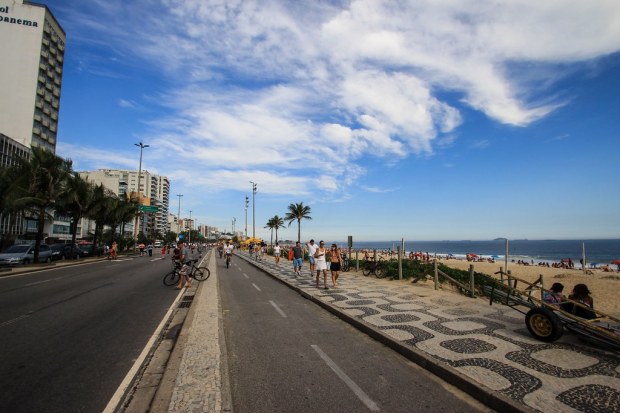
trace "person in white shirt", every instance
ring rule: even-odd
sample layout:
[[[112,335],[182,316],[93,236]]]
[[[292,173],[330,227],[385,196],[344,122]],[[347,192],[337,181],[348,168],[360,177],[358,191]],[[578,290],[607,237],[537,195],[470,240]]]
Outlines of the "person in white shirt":
[[[230,244],[230,242],[224,246],[224,252],[226,256],[232,258],[232,254],[234,249],[234,245]]]
[[[306,243],[308,250],[308,256],[310,269],[310,273],[313,274],[315,270],[316,261],[315,258],[315,254],[317,250],[318,246],[315,244],[313,239],[312,239],[307,243]]]
[[[274,249],[273,247],[273,253],[275,258],[275,262],[277,266],[278,264],[279,266],[281,249],[278,242],[276,242]]]

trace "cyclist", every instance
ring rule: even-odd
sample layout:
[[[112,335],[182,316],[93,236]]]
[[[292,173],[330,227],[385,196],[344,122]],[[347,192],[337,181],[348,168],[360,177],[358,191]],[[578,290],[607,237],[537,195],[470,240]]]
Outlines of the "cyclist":
[[[224,247],[226,258],[227,261],[230,262],[234,248],[234,246],[228,241],[226,245]]]
[[[217,247],[219,254],[220,258],[224,257],[223,256],[223,253],[224,247],[222,243],[220,242],[218,245],[218,249]]]

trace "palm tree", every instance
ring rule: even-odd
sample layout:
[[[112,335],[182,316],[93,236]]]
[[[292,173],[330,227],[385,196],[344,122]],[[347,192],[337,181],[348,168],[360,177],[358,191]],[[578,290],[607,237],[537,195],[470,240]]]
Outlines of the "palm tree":
[[[23,197],[18,199],[18,203],[31,210],[37,219],[37,230],[35,242],[34,261],[38,262],[39,251],[43,235],[45,221],[50,215],[48,211],[54,210],[57,202],[65,190],[68,177],[72,171],[72,162],[59,157],[50,151],[41,148],[33,147],[31,159],[19,161],[20,176],[19,183],[23,190]]]
[[[272,218],[273,222],[273,229],[275,229],[276,241],[277,244],[278,242],[278,229],[284,226],[284,222],[283,218],[282,218],[277,215],[276,215]]]
[[[274,244],[273,243],[273,235],[274,223],[273,218],[270,218],[267,222],[266,226],[263,228],[268,228],[271,230],[271,234],[270,245]]]
[[[71,229],[72,239],[71,244],[74,245],[77,237],[77,228],[82,217],[87,214],[91,204],[94,185],[81,177],[75,172],[69,175],[66,184],[66,190],[61,198],[59,199],[57,211],[71,217],[72,221],[70,231]],[[72,249],[72,254],[74,253]]]
[[[0,244],[0,251],[12,244],[17,231],[15,229],[18,219],[22,219],[22,209],[17,199],[24,197],[24,189],[19,185],[20,181],[19,179],[21,175],[19,166],[12,166],[7,168],[0,168],[0,219],[5,218],[9,220],[7,231],[2,236],[2,241]]]
[[[300,229],[302,219],[312,219],[310,216],[311,208],[308,206],[304,206],[303,202],[295,204],[291,203],[288,207],[288,211],[283,219],[288,221],[288,226],[290,226],[292,222],[296,220],[298,224],[298,242],[301,242]]]

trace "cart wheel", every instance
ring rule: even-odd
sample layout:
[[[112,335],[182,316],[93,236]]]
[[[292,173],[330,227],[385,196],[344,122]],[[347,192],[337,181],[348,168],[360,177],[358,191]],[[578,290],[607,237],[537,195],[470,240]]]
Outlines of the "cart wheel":
[[[527,313],[525,319],[526,325],[530,333],[537,339],[546,342],[551,342],[555,341],[561,337],[563,333],[563,326],[559,318],[550,310],[543,308],[534,308]]]

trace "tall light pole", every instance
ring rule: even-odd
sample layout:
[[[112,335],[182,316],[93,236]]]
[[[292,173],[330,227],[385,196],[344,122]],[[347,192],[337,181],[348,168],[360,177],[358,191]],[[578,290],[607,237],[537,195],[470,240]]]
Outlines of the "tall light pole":
[[[184,195],[180,194],[177,194],[178,199],[179,198],[178,202],[178,206],[177,225],[177,229],[180,235],[181,232],[180,223],[181,218],[180,217],[180,215],[181,197]]]
[[[253,227],[252,232],[254,240],[255,238],[255,195],[257,191],[257,185],[255,182],[251,181],[250,182],[252,185],[252,205],[253,209],[252,214],[252,221]]]
[[[245,199],[245,237],[247,240],[247,212],[249,204],[249,198],[246,194]]]
[[[140,147],[139,169],[138,180],[138,185],[137,189],[138,193],[138,204],[139,208],[138,215],[136,215],[135,225],[134,232],[136,237],[136,241],[137,243],[138,229],[138,220],[140,211],[141,201],[141,171],[142,163],[143,149],[149,147],[149,145],[146,145],[141,142],[137,143],[133,145]]]
[[[193,228],[192,214],[192,210],[190,210],[189,213],[190,213],[190,217],[189,221],[190,225],[188,233],[188,243],[192,244],[191,243],[191,231]]]
[[[233,236],[235,236],[235,231],[236,219],[237,218],[233,217],[232,222],[232,228]]]

